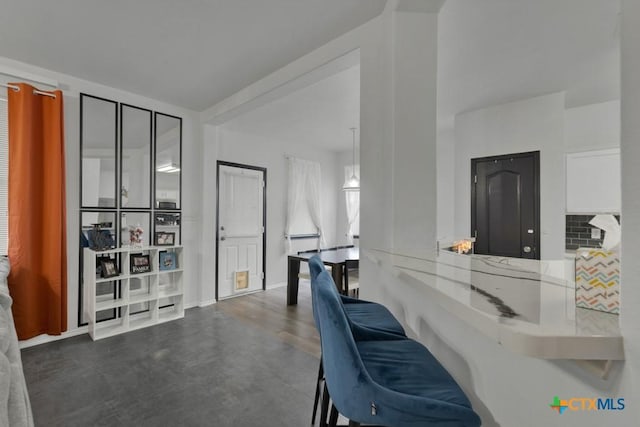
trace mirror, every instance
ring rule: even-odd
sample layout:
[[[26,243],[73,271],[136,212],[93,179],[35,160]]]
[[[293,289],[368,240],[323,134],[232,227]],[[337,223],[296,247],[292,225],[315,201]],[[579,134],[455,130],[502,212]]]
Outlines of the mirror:
[[[155,113],[155,135],[156,139],[155,146],[156,153],[155,174],[156,193],[155,194],[155,207],[159,209],[180,209],[181,195],[180,189],[181,185],[181,144],[182,140],[181,133],[182,120],[179,118],[158,113]]]
[[[81,93],[81,142],[81,203],[83,208],[94,208],[99,207],[116,208],[116,175],[117,103]]]
[[[121,207],[142,208],[150,208],[151,202],[151,175],[150,171],[151,163],[152,116],[151,111],[121,103],[121,186],[120,191]]]

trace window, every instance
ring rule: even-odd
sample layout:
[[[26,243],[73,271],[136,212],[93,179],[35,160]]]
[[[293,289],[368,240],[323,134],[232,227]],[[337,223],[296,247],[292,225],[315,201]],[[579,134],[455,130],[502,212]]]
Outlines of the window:
[[[321,189],[321,170],[320,163],[291,157],[288,158],[288,189],[287,212],[287,221],[285,229],[285,233],[290,237],[304,235],[320,235],[320,245],[323,239],[320,195]]]
[[[0,98],[0,255],[6,255],[8,251],[8,104],[5,98]]]
[[[313,221],[308,207],[309,203],[305,193],[299,201],[295,210],[294,211],[294,215],[292,219],[291,231],[290,232],[292,236],[309,235],[318,235],[318,229]]]
[[[351,240],[353,236],[359,236],[359,228],[360,218],[359,214],[360,210],[360,191],[345,191],[346,210],[347,218],[347,229],[348,227],[347,235]],[[360,174],[359,165],[345,166],[345,180],[348,180],[353,174],[360,180]]]
[[[285,236],[287,240],[287,252],[292,252],[291,239],[297,237],[318,236],[318,250],[324,246],[324,235],[322,225],[321,198],[321,168],[320,163],[296,158],[288,157],[288,191]]]

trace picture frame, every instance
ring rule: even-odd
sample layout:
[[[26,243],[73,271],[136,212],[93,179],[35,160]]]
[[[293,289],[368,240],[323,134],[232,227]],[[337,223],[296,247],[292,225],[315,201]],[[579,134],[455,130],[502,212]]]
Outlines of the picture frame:
[[[158,246],[171,246],[175,245],[175,232],[155,232],[154,239],[155,245]]]
[[[151,271],[150,258],[149,254],[130,254],[130,274],[139,274],[149,272]]]
[[[174,270],[178,268],[177,263],[177,257],[175,252],[163,251],[159,253],[159,270],[161,271]]]
[[[100,261],[100,276],[103,278],[107,278],[114,277],[119,275],[119,271],[115,259],[108,258],[101,258]]]

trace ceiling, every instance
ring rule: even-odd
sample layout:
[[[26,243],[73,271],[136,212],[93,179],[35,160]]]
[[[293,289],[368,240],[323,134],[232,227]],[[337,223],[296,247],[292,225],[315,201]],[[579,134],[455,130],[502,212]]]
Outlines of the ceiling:
[[[439,15],[438,94],[438,109],[441,123],[452,124],[453,116],[458,113],[483,107],[558,91],[566,91],[566,106],[573,107],[620,98],[619,0],[447,0]]]
[[[135,0],[56,0],[3,0],[0,15],[0,56],[9,58],[142,95],[201,112],[243,88],[380,14],[386,0]]]
[[[566,107],[572,107],[611,100],[620,98],[619,0],[447,0],[439,15],[438,94],[438,121],[441,130],[451,129],[456,114],[474,109],[559,91],[566,91]],[[359,122],[359,67],[355,67],[237,118],[225,125],[233,129],[291,142],[300,141],[335,151],[351,149],[351,138],[348,128]]]
[[[200,111],[207,108],[328,41],[378,15],[384,7],[385,0],[192,0],[177,2],[166,0],[109,1],[87,0],[80,2],[69,0],[4,0],[0,17],[0,55]],[[438,92],[438,112],[440,128],[450,128],[457,113],[557,91],[566,91],[567,108],[620,98],[619,0],[447,0],[439,15]],[[354,67],[234,119],[224,126],[283,140],[303,141],[335,151],[351,149],[351,128],[359,122],[359,67]]]
[[[224,124],[226,130],[264,136],[268,139],[282,141],[295,144],[301,142],[332,151],[351,149],[353,137],[350,128],[359,127],[360,95],[360,66],[354,66],[293,93],[240,116]],[[360,132],[356,132],[356,141]]]

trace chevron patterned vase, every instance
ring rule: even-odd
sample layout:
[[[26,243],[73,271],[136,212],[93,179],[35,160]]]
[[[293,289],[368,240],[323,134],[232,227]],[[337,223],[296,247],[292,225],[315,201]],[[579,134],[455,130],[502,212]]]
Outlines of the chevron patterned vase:
[[[577,253],[576,264],[576,306],[610,313],[619,314],[619,290],[620,265],[619,254],[599,249],[579,249]]]

